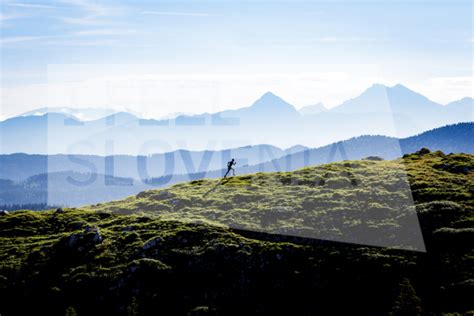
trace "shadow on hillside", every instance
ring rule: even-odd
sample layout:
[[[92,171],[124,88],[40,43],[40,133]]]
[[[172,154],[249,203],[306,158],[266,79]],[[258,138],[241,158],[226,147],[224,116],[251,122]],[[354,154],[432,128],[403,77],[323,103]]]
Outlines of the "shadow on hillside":
[[[222,178],[217,184],[208,191],[205,193],[204,193],[203,197],[207,197],[208,195],[216,190],[219,185],[222,185],[228,182],[230,178]]]

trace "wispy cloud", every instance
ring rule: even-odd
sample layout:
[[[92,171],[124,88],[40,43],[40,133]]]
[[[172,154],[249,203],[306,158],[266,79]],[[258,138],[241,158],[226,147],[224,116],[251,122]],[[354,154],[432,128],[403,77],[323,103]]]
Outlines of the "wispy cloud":
[[[121,41],[114,39],[99,39],[95,40],[81,39],[71,39],[70,36],[66,36],[70,39],[68,39],[64,36],[19,36],[15,37],[0,38],[0,45],[4,46],[8,45],[12,45],[35,41],[41,41],[39,45],[54,46],[115,46],[120,45]]]
[[[23,15],[13,14],[6,14],[2,12],[0,12],[0,23],[10,20],[11,20],[23,17]]]
[[[96,18],[98,17],[92,16],[94,17],[87,16],[83,16],[85,17],[60,17],[59,20],[64,23],[75,25],[90,26],[101,26],[110,24],[112,23]]]
[[[111,14],[117,11],[118,10],[114,7],[108,6],[101,4],[97,3],[96,1],[82,0],[61,0],[61,3],[77,7],[85,12],[90,15],[97,16],[101,16]]]
[[[109,39],[88,40],[72,39],[67,40],[65,39],[55,39],[53,40],[49,40],[44,42],[43,44],[47,45],[56,46],[98,46],[96,47],[103,46],[117,46],[121,43],[119,40]]]
[[[377,40],[376,38],[368,37],[338,37],[332,36],[334,37],[329,37],[312,38],[307,41],[309,42],[313,42],[330,43],[339,43],[358,42],[376,42]]]
[[[41,40],[47,38],[49,38],[45,36],[17,36],[13,37],[4,37],[0,39],[0,44],[4,45],[7,44],[11,44],[24,42]]]
[[[61,0],[61,3],[77,8],[81,14],[76,17],[61,17],[60,20],[65,23],[79,25],[85,25],[94,26],[110,24],[110,22],[105,21],[104,18],[111,15],[115,15],[121,13],[122,11],[120,8],[101,4],[87,0]]]
[[[136,31],[124,29],[105,29],[102,28],[98,29],[92,29],[77,31],[70,34],[73,36],[114,36],[123,35],[134,34],[137,32]]]
[[[20,36],[4,37],[0,39],[0,45],[9,45],[20,44],[24,42],[41,41],[40,45],[80,46],[105,46],[116,45],[120,42],[117,37],[111,38],[106,38],[109,36],[119,36],[131,34],[137,34],[137,32],[133,30],[123,29],[88,29],[90,30],[85,30],[67,33],[62,35],[48,36]],[[99,37],[99,39],[88,39],[91,37]]]
[[[186,12],[179,12],[161,11],[142,11],[141,14],[150,15],[160,15],[179,16],[191,16],[198,17],[213,16],[210,14],[206,13]]]
[[[13,20],[24,18],[28,18],[40,14],[37,12],[43,12],[43,9],[54,9],[57,7],[55,6],[36,3],[32,3],[12,2],[4,1],[1,8],[3,12],[0,12],[0,19],[1,27],[7,27],[14,26]]]
[[[26,8],[33,9],[52,9],[57,8],[56,6],[41,4],[24,3],[10,2],[5,2],[4,5],[12,7]]]

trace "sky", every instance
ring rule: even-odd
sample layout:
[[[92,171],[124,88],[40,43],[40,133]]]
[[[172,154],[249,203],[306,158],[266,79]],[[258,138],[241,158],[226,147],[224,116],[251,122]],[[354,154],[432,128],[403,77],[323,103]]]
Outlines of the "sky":
[[[469,0],[453,1],[429,0],[409,1],[232,1],[110,1],[76,0],[44,1],[2,0],[0,17],[1,97],[0,120],[40,107],[52,106],[113,108],[119,110],[129,109],[148,117],[160,117],[174,112],[199,113],[248,106],[267,91],[271,91],[297,107],[323,102],[329,108],[358,95],[374,83],[390,85],[400,83],[442,104],[473,95],[473,3]]]

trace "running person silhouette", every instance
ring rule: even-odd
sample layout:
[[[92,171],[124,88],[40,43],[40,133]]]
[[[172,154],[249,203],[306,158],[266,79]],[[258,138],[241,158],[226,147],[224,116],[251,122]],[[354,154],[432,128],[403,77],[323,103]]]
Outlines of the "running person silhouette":
[[[227,164],[227,171],[225,175],[224,176],[225,179],[226,177],[232,169],[233,175],[234,177],[235,175],[235,169],[232,167],[237,164],[236,163],[236,162],[233,157]]]

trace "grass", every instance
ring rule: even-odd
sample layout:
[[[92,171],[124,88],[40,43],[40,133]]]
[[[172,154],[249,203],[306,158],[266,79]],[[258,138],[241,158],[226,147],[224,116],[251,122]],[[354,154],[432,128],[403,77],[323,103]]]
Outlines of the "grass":
[[[474,186],[474,178],[470,172],[463,172],[472,168],[474,158],[470,155],[445,155],[440,152],[425,154],[408,155],[401,159],[390,161],[363,160],[359,161],[347,161],[302,169],[292,172],[260,173],[217,180],[200,180],[179,184],[166,189],[146,191],[125,200],[91,206],[92,210],[122,214],[158,215],[162,218],[223,225],[227,227],[304,237],[417,250],[425,250],[416,215],[414,199],[418,202],[437,200],[447,200],[459,203],[471,211],[473,207],[472,190]]]
[[[474,277],[472,268],[474,261],[472,242],[474,234],[473,200],[474,156],[461,154],[423,153],[419,152],[394,161],[361,160],[311,167],[288,173],[259,173],[220,180],[201,180],[176,185],[166,189],[146,191],[128,199],[79,209],[54,210],[38,212],[18,211],[0,217],[0,311],[2,315],[19,315],[46,312],[50,315],[77,314],[81,315],[100,314],[135,315],[140,314],[192,315],[290,314],[383,314],[402,315],[456,313],[468,313],[473,310]],[[423,237],[425,252],[420,248],[418,231]],[[379,243],[382,247],[367,246]]]

